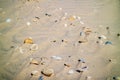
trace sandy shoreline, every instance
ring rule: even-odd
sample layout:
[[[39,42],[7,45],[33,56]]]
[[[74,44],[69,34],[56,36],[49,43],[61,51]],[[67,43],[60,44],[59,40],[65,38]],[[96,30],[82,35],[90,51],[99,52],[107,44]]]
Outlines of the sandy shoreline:
[[[85,15],[79,12],[75,12],[75,11],[79,11],[78,5],[77,3],[76,8],[74,12],[73,13],[71,8],[68,12],[66,6],[59,6],[63,5],[62,1],[58,1],[40,0],[28,0],[24,1],[20,0],[19,4],[14,7],[15,11],[14,15],[15,16],[11,15],[10,20],[6,21],[7,25],[13,26],[9,30],[5,32],[3,27],[1,27],[1,33],[0,38],[4,38],[8,37],[8,41],[6,40],[5,42],[10,44],[6,46],[6,50],[11,54],[7,54],[6,56],[10,56],[8,60],[2,68],[6,70],[1,71],[1,79],[5,78],[4,74],[8,75],[8,80],[111,80],[115,76],[120,76],[119,73],[119,69],[118,71],[114,71],[114,66],[118,64],[119,57],[114,54],[119,52],[117,45],[119,41],[119,37],[115,34],[119,33],[114,31],[113,27],[108,27],[103,24],[107,24],[107,21],[100,25],[96,26],[94,26],[90,22],[86,20],[88,16],[89,21],[91,19],[91,15],[96,17],[96,11],[94,14],[94,11],[88,15],[88,13]],[[67,7],[75,6],[75,1],[72,6],[72,0],[69,6],[66,2]],[[50,77],[46,76],[50,71],[52,75]],[[3,36],[2,31],[2,29],[5,34]],[[1,25],[5,26],[6,24],[0,24]],[[87,8],[84,9],[86,9],[85,14],[87,12]],[[58,6],[57,3],[60,3]],[[89,7],[88,10],[90,10]],[[1,42],[3,42],[2,39]],[[90,3],[85,3],[88,4]],[[5,14],[0,14],[3,15]]]

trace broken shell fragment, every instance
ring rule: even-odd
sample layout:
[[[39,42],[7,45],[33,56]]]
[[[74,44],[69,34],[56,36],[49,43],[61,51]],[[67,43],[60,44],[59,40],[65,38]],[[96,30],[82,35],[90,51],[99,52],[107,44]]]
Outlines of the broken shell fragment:
[[[35,70],[31,72],[31,76],[39,76],[40,74],[40,72],[36,70]]]
[[[30,50],[35,50],[33,51],[38,50],[38,45],[37,44],[33,44],[30,46]]]
[[[30,65],[31,64],[39,65],[40,64],[37,60],[33,59],[30,61]]]

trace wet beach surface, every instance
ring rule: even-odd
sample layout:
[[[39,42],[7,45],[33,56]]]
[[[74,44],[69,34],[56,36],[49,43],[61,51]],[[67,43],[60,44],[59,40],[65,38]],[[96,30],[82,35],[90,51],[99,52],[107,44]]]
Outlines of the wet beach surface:
[[[120,57],[120,49],[119,51],[120,37],[119,35],[120,31],[119,27],[120,15],[119,17],[120,9],[120,1],[118,0],[60,0],[8,0],[0,0],[0,17],[1,15],[0,22],[0,80],[39,80],[39,77],[42,76],[44,80],[111,80],[115,76],[120,76],[120,71],[119,67],[120,67],[119,61]],[[54,70],[54,75],[48,77],[40,72],[45,68]],[[34,72],[36,74],[34,77]],[[78,59],[83,59],[81,60]]]

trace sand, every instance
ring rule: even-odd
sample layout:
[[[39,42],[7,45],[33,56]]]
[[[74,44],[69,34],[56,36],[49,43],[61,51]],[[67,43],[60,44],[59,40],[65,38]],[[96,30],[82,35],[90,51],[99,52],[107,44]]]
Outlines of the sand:
[[[106,29],[107,25],[106,24],[111,22],[111,18],[113,18],[113,20],[117,20],[117,18],[111,17],[108,17],[110,16],[114,14],[111,14],[106,18],[106,22],[100,21],[102,22],[97,22],[95,18],[95,17],[99,11],[94,10],[90,10],[93,8],[84,8],[87,10],[80,10],[79,12],[79,4],[75,3],[75,1],[71,1],[68,5],[69,0],[63,1],[58,1],[52,0],[54,1],[46,0],[18,0],[18,1],[14,7],[11,8],[15,10],[15,12],[8,18],[12,20],[6,20],[8,21],[0,24],[0,25],[7,26],[5,31],[4,28],[5,27],[1,27],[1,33],[0,37],[2,38],[0,41],[10,45],[7,45],[0,48],[10,53],[4,56],[8,57],[8,59],[4,61],[3,66],[1,66],[1,79],[4,80],[37,80],[42,76],[44,80],[107,80],[115,76],[120,76],[119,66],[118,61],[119,59],[118,52],[120,52],[118,49],[119,39],[116,34],[119,33],[115,31],[114,27],[110,26],[109,29]],[[42,70],[47,68],[54,70],[53,74],[49,77],[41,73]],[[24,43],[25,41],[24,40],[29,38],[33,42]],[[37,71],[36,75],[31,75],[32,71]],[[84,63],[77,61],[82,58],[85,62]],[[81,72],[78,71],[83,67],[87,67]],[[106,42],[107,41],[111,42],[112,43],[105,44]],[[83,4],[88,4],[90,3],[85,3],[83,0]],[[108,23],[107,19],[110,19]],[[3,39],[7,37],[9,39]],[[106,0],[105,3],[108,1],[109,2],[110,1]],[[117,68],[114,70],[115,66]],[[64,4],[63,6],[63,2],[65,2]],[[92,4],[89,6],[93,6]],[[91,13],[87,13],[87,11],[89,12]],[[34,60],[34,62],[30,61]],[[105,16],[100,15],[103,17]],[[101,23],[98,25],[96,24]],[[101,39],[97,38],[100,37]],[[75,7],[76,4],[76,9]],[[5,14],[0,14],[3,15]],[[66,64],[67,66],[64,65]]]

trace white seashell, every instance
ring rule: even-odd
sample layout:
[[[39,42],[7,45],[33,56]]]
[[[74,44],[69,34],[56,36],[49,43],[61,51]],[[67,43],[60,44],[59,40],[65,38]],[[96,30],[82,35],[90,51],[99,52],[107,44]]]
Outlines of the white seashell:
[[[68,14],[69,13],[65,13],[64,16],[67,16]]]
[[[64,23],[64,27],[67,27],[69,25],[65,24]]]
[[[58,56],[52,56],[51,58],[58,60],[61,60],[62,58]]]
[[[73,74],[74,72],[74,70],[70,70],[69,69],[68,74]]]
[[[59,8],[59,10],[62,10],[62,8]]]
[[[33,44],[30,46],[30,50],[38,50],[38,45],[37,44]]]
[[[27,37],[30,39],[32,39],[32,37]]]
[[[82,21],[79,22],[82,24],[84,24],[84,22]]]
[[[67,17],[62,17],[61,20],[65,20],[66,18]]]
[[[56,57],[57,60],[61,60],[63,58],[60,57]]]
[[[87,76],[86,78],[87,80],[91,80],[92,77],[91,76]]]
[[[20,54],[21,52],[23,55],[24,51],[22,48],[22,47],[19,47]]]
[[[78,20],[81,20],[81,17],[78,16],[78,18],[77,16]]]
[[[25,23],[29,26],[32,24],[29,22]]]
[[[5,21],[8,23],[12,22],[11,21],[11,19],[9,18]]]
[[[34,60],[32,59],[34,58],[30,58],[30,61]]]
[[[74,16],[72,17],[75,19],[78,17]]]
[[[103,35],[100,36],[104,39],[107,39],[107,37]]]

